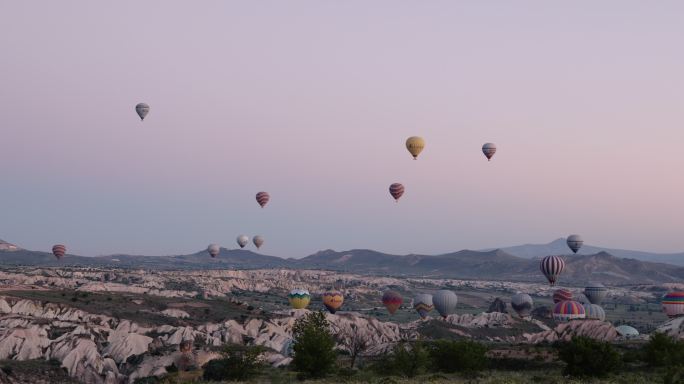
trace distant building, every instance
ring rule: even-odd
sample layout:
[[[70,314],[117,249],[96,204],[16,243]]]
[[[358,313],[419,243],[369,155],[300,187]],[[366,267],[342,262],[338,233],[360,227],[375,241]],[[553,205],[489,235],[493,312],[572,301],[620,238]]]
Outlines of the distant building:
[[[8,243],[0,239],[0,251],[16,251],[20,249],[20,248],[10,243]]]

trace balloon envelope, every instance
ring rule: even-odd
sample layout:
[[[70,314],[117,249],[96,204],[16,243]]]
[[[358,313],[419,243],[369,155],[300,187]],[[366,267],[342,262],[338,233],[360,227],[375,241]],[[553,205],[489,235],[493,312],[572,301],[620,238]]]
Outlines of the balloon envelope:
[[[573,252],[573,253],[577,253],[582,246],[583,244],[583,240],[580,235],[574,234],[569,236],[568,237],[566,241],[568,246]]]
[[[399,200],[404,193],[404,187],[402,184],[398,183],[394,183],[390,185],[389,190],[390,193],[393,198],[397,201]]]
[[[558,277],[561,273],[565,266],[565,262],[563,258],[559,256],[546,256],[541,260],[540,265],[540,269],[544,275],[545,275],[551,286],[555,285]]]
[[[583,305],[585,310],[585,318],[589,320],[596,320],[605,321],[605,317],[606,317],[604,309],[600,305],[588,303]]]
[[[263,237],[258,235],[256,236],[254,236],[253,241],[254,244],[257,248],[258,249],[263,245],[264,241]]]
[[[433,296],[433,303],[435,308],[444,319],[450,314],[454,313],[456,308],[457,302],[457,296],[454,292],[447,290],[438,290]]]
[[[592,283],[585,287],[584,294],[591,303],[600,305],[603,301],[608,293],[608,289],[604,285],[600,283]]]
[[[415,160],[418,156],[423,150],[425,146],[425,142],[423,138],[416,136],[411,136],[406,141],[406,148],[411,154]]]
[[[670,292],[665,295],[662,300],[661,303],[663,310],[667,316],[671,318],[678,317],[684,315],[684,292],[680,291],[673,291],[675,292]]]
[[[585,310],[583,306],[579,303],[575,301],[564,301],[556,304],[553,311],[553,317],[555,321],[562,322],[566,322],[572,320],[585,318]]]
[[[562,289],[558,289],[553,293],[552,298],[554,303],[557,303],[562,301],[566,301],[573,300],[573,296],[572,292],[566,289],[560,288]]]
[[[344,299],[343,294],[339,291],[326,291],[323,295],[322,299],[324,305],[329,312],[333,314],[342,306]]]
[[[141,120],[142,122],[146,116],[149,112],[150,108],[148,104],[144,103],[140,103],[136,105],[135,109]]]
[[[270,195],[266,192],[261,191],[263,192],[258,192],[256,195],[256,200],[261,207],[263,208],[268,203],[270,199]]]
[[[634,337],[639,336],[639,334],[638,330],[633,327],[626,325],[622,325],[615,328],[618,334],[624,337]]]
[[[432,311],[434,308],[432,295],[428,294],[418,294],[413,301],[413,307],[423,319],[427,317],[430,311]]]
[[[496,152],[496,145],[493,143],[485,143],[482,147],[482,151],[488,160],[489,160],[493,157]]]
[[[304,289],[293,289],[288,295],[288,300],[290,304],[293,309],[303,309],[307,307],[310,301],[310,294],[308,290]]]
[[[244,248],[249,242],[249,240],[248,236],[244,235],[239,235],[236,240],[240,248]]]
[[[220,252],[220,248],[219,245],[215,244],[210,244],[207,249],[208,252],[212,258],[216,257]]]
[[[59,260],[63,258],[66,253],[66,248],[65,246],[61,244],[57,244],[52,247],[52,252],[55,257]]]
[[[400,307],[403,302],[403,298],[398,292],[391,290],[384,292],[382,299],[383,304],[391,315],[395,313],[398,308]]]
[[[521,293],[517,293],[511,297],[511,306],[521,318],[526,318],[531,316],[531,312],[533,307],[533,300],[529,294]]]

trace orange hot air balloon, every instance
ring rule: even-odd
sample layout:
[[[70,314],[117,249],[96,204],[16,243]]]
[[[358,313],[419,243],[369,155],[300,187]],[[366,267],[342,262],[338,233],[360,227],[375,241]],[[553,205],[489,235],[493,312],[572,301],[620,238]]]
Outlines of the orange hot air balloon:
[[[342,306],[344,299],[343,294],[339,291],[326,291],[322,297],[323,303],[326,308],[330,313],[334,314]]]

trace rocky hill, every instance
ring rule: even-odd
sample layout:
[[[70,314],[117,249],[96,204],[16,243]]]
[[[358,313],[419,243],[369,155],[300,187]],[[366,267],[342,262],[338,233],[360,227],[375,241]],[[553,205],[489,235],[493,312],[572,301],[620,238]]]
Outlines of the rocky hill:
[[[204,250],[188,255],[166,256],[146,256],[114,255],[98,257],[67,255],[59,262],[49,253],[24,250],[0,251],[0,265],[100,267],[121,268],[135,268],[155,270],[183,270],[287,268],[296,269],[321,269],[362,274],[438,278],[511,281],[540,281],[539,260],[514,256],[502,250],[482,251],[465,250],[441,255],[395,255],[360,249],[341,252],[330,250],[322,251],[300,259],[286,259],[238,249],[230,250],[222,248],[217,258],[211,258]],[[684,280],[684,267],[617,257],[606,252],[566,256],[566,269],[559,279],[562,283],[579,285],[598,280],[610,285],[631,284],[649,284],[672,283]]]

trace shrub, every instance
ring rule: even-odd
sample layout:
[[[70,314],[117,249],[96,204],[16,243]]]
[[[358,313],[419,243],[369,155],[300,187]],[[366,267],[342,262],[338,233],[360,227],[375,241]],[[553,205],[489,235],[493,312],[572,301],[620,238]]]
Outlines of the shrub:
[[[322,312],[312,312],[296,320],[293,329],[293,358],[292,365],[294,369],[300,373],[300,378],[305,378],[312,377],[317,378],[322,377],[329,373],[333,370],[336,360],[335,343],[329,328],[329,324]]]
[[[620,354],[609,343],[597,341],[587,337],[574,337],[571,341],[557,345],[560,360],[566,363],[564,374],[577,377],[604,377],[613,372],[617,371],[622,362]]]
[[[419,342],[409,346],[405,343],[400,343],[395,346],[391,353],[387,354],[374,365],[375,370],[380,374],[389,375],[397,375],[412,378],[426,372],[430,361],[430,357],[429,353],[422,343]]]
[[[684,343],[676,340],[673,338],[661,332],[656,332],[651,337],[649,341],[645,346],[643,352],[644,361],[649,365],[653,367],[663,367],[668,366],[681,365],[684,360]]]
[[[263,352],[263,348],[259,346],[254,347],[228,347],[223,351],[224,357],[220,359],[213,360],[206,364],[204,368],[203,379],[210,381],[220,381],[224,380],[233,381],[241,381],[249,379],[259,374],[262,364],[259,359],[260,356]]]
[[[480,371],[486,368],[488,360],[486,356],[487,348],[483,345],[479,343],[471,341],[452,341],[442,340],[434,343],[430,349],[430,356],[433,366],[438,370],[444,372],[459,372],[472,373]]]

